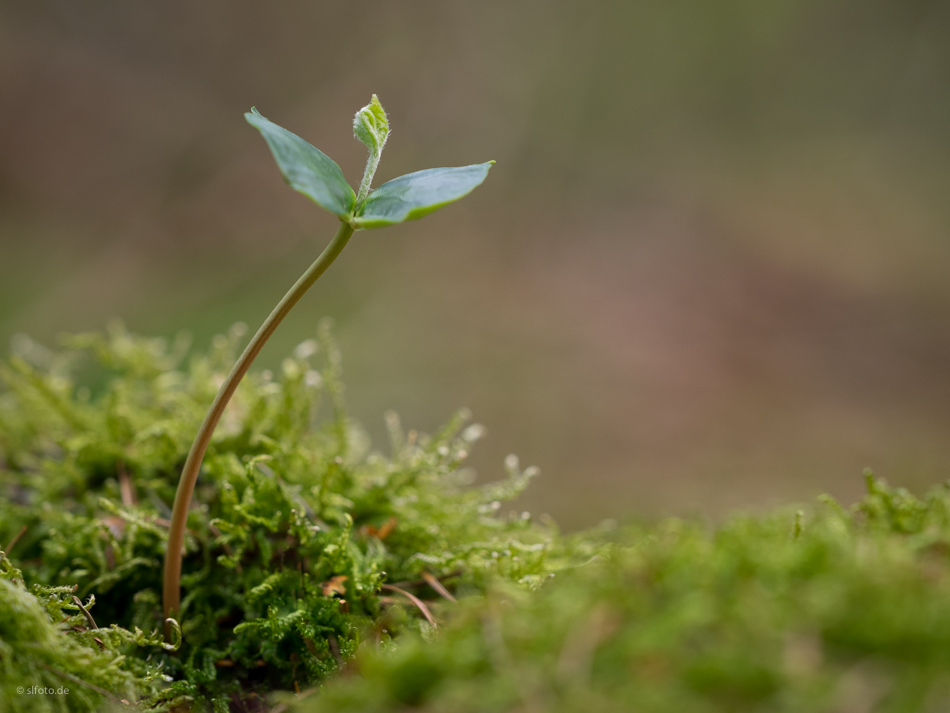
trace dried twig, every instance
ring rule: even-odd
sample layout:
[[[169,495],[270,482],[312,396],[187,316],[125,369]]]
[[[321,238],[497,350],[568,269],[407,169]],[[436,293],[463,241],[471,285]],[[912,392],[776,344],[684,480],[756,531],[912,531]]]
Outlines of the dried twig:
[[[22,536],[26,533],[27,529],[27,525],[23,525],[16,535],[10,541],[4,551],[8,555],[12,549],[17,543]]]
[[[137,506],[137,497],[134,486],[130,478],[123,462],[119,461],[117,465],[122,505],[128,507]]]
[[[73,602],[77,605],[87,620],[89,624],[91,629],[99,629],[92,615],[77,596],[73,595],[72,598]]]
[[[381,588],[396,592],[406,597],[418,608],[433,627],[438,628],[437,622],[424,602],[414,595],[396,586],[388,584],[382,584]]]
[[[457,603],[457,599],[453,596],[437,578],[427,571],[422,571],[422,577],[429,586],[439,594],[448,600],[454,603]]]

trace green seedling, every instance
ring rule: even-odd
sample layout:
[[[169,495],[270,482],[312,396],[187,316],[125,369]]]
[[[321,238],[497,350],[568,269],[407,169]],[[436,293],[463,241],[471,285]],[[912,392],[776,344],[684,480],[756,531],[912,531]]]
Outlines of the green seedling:
[[[354,120],[354,134],[370,151],[358,192],[352,190],[338,164],[322,152],[299,137],[265,118],[255,109],[245,115],[248,122],[262,133],[287,183],[325,209],[339,217],[341,226],[326,248],[283,297],[250,341],[220,388],[198,431],[184,465],[174,501],[165,560],[163,586],[163,607],[167,618],[179,617],[181,568],[187,517],[194,489],[204,456],[220,418],[240,382],[267,341],[293,307],[340,254],[355,231],[378,228],[418,219],[465,196],[483,182],[493,162],[460,167],[429,169],[401,176],[373,190],[371,186],[384,147],[390,133],[388,118],[377,97],[373,95],[371,102],[357,113]]]

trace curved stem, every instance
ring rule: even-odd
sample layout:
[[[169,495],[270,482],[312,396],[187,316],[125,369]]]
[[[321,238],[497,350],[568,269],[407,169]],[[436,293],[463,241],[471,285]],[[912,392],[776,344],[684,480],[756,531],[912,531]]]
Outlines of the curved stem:
[[[250,341],[219,390],[197,433],[185,463],[176,493],[171,519],[164,568],[163,591],[163,605],[165,617],[176,618],[180,605],[180,581],[184,540],[188,511],[196,482],[204,456],[222,414],[240,382],[264,345],[284,318],[342,251],[354,231],[351,225],[341,221],[340,229],[327,247],[280,301]]]

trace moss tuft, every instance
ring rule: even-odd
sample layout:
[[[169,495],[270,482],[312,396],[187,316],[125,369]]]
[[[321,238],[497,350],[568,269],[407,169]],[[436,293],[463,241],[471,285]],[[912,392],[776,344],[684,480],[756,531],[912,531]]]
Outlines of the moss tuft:
[[[394,650],[363,644],[349,674],[294,707],[300,713],[377,713],[413,710],[463,713],[633,711],[681,713],[744,711],[861,711],[901,712],[942,710],[950,695],[950,488],[941,485],[921,500],[868,475],[868,496],[849,510],[827,497],[809,513],[785,511],[763,517],[734,517],[718,528],[672,519],[651,527],[633,526],[595,537],[602,543],[596,556],[586,565],[563,571],[533,595],[499,582],[488,595],[465,601],[434,641],[409,633]]]
[[[481,487],[468,487],[463,464],[480,432],[459,413],[435,435],[404,434],[395,415],[388,418],[393,444],[389,455],[370,450],[366,434],[347,416],[342,397],[339,354],[325,327],[318,340],[303,343],[275,374],[263,372],[245,379],[215,436],[197,486],[189,518],[182,582],[182,649],[174,654],[146,645],[126,654],[174,678],[174,693],[222,710],[238,701],[260,700],[272,691],[304,689],[328,677],[367,640],[385,642],[406,630],[428,635],[438,603],[415,605],[421,599],[478,591],[497,576],[531,588],[550,570],[552,533],[528,520],[498,516],[499,503],[520,493],[532,474],[510,461],[507,481]],[[95,596],[98,625],[151,631],[161,624],[161,571],[173,492],[194,431],[236,355],[241,329],[215,339],[210,353],[188,357],[185,345],[137,337],[115,325],[108,334],[69,338],[66,351],[53,353],[26,341],[0,371],[0,543],[15,541],[8,554],[28,584],[73,588],[83,600]],[[152,681],[145,669],[130,668],[135,679],[102,687],[117,694],[122,685],[148,691]],[[101,385],[93,392],[76,377],[85,372]],[[17,602],[31,601],[25,590],[17,590]]]

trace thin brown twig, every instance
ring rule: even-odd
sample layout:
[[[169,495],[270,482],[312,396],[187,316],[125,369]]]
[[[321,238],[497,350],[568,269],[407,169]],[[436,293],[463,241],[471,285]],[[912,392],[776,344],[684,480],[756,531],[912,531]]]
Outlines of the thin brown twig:
[[[86,607],[82,603],[80,599],[76,596],[72,595],[72,600],[79,608],[87,620],[87,621],[92,629],[99,629],[93,617]]]
[[[431,588],[446,599],[454,603],[457,603],[457,599],[453,596],[437,578],[427,571],[422,571],[422,577]]]
[[[118,473],[121,497],[122,504],[127,507],[132,507],[137,505],[137,497],[134,486],[126,469],[124,462],[120,460],[117,464]]]
[[[414,595],[405,590],[390,584],[382,584],[381,588],[396,592],[406,597],[418,608],[433,627],[438,628],[437,622],[424,602]]]
[[[26,532],[28,528],[28,525],[23,525],[16,535],[10,541],[4,551],[8,555],[12,549]]]

